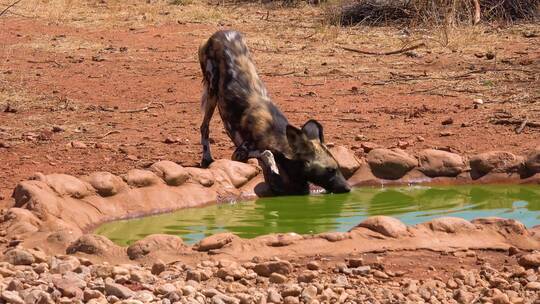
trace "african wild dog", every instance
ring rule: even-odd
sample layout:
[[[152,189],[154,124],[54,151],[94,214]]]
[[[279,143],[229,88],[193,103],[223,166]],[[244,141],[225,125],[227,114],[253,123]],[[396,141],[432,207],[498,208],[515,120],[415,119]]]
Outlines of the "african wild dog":
[[[323,128],[316,120],[310,120],[300,129],[290,125],[284,115],[269,98],[265,87],[259,77],[241,33],[230,31],[216,31],[199,49],[199,59],[203,75],[204,88],[202,98],[203,121],[200,128],[203,151],[201,166],[206,167],[213,161],[210,150],[209,139],[209,124],[216,106],[217,106],[226,131],[236,146],[232,159],[245,162],[249,158],[258,158],[263,169],[265,180],[276,194],[301,194],[309,192],[309,181],[330,191],[337,193],[350,191],[350,187],[340,171],[337,163],[324,144]]]

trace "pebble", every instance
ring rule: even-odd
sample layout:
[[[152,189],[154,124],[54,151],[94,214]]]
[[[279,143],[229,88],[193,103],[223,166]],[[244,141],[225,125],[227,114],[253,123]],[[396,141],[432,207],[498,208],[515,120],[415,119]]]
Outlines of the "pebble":
[[[271,283],[275,283],[280,284],[285,283],[287,281],[287,277],[278,273],[272,273],[269,278],[269,280]]]

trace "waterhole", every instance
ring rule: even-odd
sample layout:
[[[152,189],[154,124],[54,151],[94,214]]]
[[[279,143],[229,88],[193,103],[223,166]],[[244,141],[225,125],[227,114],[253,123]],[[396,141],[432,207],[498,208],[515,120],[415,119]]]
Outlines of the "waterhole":
[[[207,236],[221,232],[231,232],[243,238],[251,238],[261,235],[273,233],[295,232],[301,234],[313,234],[332,231],[347,231],[369,216],[386,215],[395,217],[409,225],[425,222],[435,217],[448,216],[460,217],[469,220],[480,217],[494,216],[519,220],[528,227],[540,224],[540,185],[475,185],[471,186],[420,186],[377,188],[357,188],[347,194],[337,194],[262,198],[255,201],[213,205],[197,208],[183,209],[172,213],[107,223],[99,227],[95,232],[107,237],[120,245],[127,245],[148,235],[160,233],[176,235],[182,237],[186,243],[193,243]]]

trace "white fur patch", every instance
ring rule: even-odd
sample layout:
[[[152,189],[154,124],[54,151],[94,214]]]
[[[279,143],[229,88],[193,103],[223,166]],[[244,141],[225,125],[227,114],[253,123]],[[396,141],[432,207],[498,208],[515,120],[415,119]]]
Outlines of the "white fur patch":
[[[238,37],[238,33],[233,31],[229,31],[231,32],[227,32],[225,33],[225,37],[228,41],[232,41],[231,42],[237,39]]]

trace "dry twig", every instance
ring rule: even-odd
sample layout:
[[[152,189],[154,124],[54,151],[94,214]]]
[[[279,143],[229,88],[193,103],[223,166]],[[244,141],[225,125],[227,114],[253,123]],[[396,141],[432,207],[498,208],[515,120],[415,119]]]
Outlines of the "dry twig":
[[[417,49],[421,47],[425,47],[426,45],[424,42],[408,47],[397,50],[384,52],[377,52],[361,50],[342,46],[339,46],[341,49],[362,54],[373,55],[391,55],[398,54]]]

